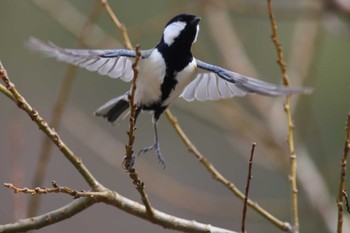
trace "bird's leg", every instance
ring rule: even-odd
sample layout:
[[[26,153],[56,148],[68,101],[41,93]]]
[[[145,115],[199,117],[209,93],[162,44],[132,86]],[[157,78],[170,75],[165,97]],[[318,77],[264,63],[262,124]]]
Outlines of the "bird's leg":
[[[159,163],[161,163],[165,169],[165,162],[163,158],[161,153],[159,141],[158,137],[157,126],[157,120],[153,120],[153,124],[155,136],[155,139],[154,144],[150,145],[152,146],[146,147],[144,148],[139,151],[138,155],[142,154],[140,153],[145,153],[151,150],[156,150],[156,152]]]

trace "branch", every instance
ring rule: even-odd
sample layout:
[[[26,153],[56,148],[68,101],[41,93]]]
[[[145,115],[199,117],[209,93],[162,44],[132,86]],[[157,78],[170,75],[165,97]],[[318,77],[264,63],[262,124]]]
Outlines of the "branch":
[[[0,233],[22,232],[26,232],[30,230],[37,229],[65,220],[86,209],[98,201],[99,200],[95,198],[85,197],[74,201],[60,208],[42,215],[25,219],[19,220],[16,222],[3,225],[0,225]]]
[[[5,186],[11,189],[16,193],[19,192],[32,194],[61,193],[67,193],[75,198],[82,197],[77,201],[75,201],[61,208],[47,213],[43,215],[18,221],[10,224],[0,225],[0,233],[9,232],[19,232],[37,229],[47,226],[71,217],[76,214],[95,203],[102,202],[111,205],[131,214],[169,229],[187,232],[214,233],[236,233],[236,232],[206,224],[196,222],[192,220],[188,220],[167,214],[157,210],[152,210],[153,215],[150,215],[147,209],[142,205],[118,194],[117,192],[113,192],[108,189],[104,189],[99,192],[95,192],[75,191],[66,187],[60,187],[53,181],[53,188],[38,188],[32,189],[15,187],[13,184],[5,184]]]
[[[345,131],[346,133],[346,140],[345,140],[343,156],[341,162],[341,169],[340,180],[339,185],[337,202],[338,210],[338,216],[337,233],[342,233],[343,223],[343,216],[344,198],[345,200],[347,209],[349,212],[349,205],[347,196],[346,191],[346,182],[347,166],[347,162],[348,156],[350,149],[350,113],[349,113],[347,118]]]
[[[15,193],[22,193],[36,195],[40,194],[57,193],[64,193],[73,196],[73,198],[88,197],[95,197],[102,196],[100,195],[104,193],[102,192],[97,192],[81,191],[77,191],[70,188],[57,185],[56,181],[52,181],[52,187],[50,188],[45,188],[37,187],[33,189],[26,188],[21,188],[17,187],[11,183],[4,183],[5,187],[10,189]]]
[[[291,108],[290,110],[291,102],[291,95],[287,95],[284,107],[286,113],[288,124],[288,139],[290,159],[290,179],[292,194],[292,212],[293,226],[295,231],[299,230],[298,204],[298,199],[297,178],[296,172],[297,164],[297,160],[296,162],[297,157],[295,152],[294,141],[294,126],[291,114]],[[277,61],[281,69],[283,82],[285,86],[289,86],[289,80],[287,72],[287,67],[284,58],[281,44],[279,41],[277,33],[277,25],[275,19],[273,15],[272,6],[271,0],[267,0],[268,10],[270,20],[272,29],[272,40],[275,45],[277,52],[278,59]]]
[[[199,233],[236,233],[236,232],[221,228],[217,227],[207,224],[199,223],[193,220],[188,220],[176,217],[154,209],[153,212],[153,216],[150,216],[144,206],[136,202],[130,200],[122,196],[115,192],[114,193],[114,198],[106,200],[106,203],[112,205],[125,211],[131,214],[152,222],[165,228],[184,232]]]
[[[106,189],[91,197],[83,197],[63,207],[36,217],[29,218],[17,221],[18,222],[2,225],[0,225],[0,233],[21,232],[25,232],[29,230],[38,229],[53,224],[71,217],[89,207],[95,203],[102,202],[120,209],[128,213],[154,223],[168,229],[186,232],[201,233],[238,233],[229,230],[197,222],[192,220],[187,220],[170,215],[154,209],[154,215],[150,216],[145,207],[142,205],[107,189]]]

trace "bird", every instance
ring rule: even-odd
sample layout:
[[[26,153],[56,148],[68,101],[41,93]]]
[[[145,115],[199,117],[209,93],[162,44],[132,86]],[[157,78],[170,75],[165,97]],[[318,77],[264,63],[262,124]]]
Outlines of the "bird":
[[[156,46],[148,50],[141,50],[141,55],[138,65],[139,71],[136,86],[134,101],[136,107],[135,120],[141,111],[150,111],[152,115],[152,121],[154,133],[154,143],[140,150],[138,154],[145,153],[154,149],[159,162],[165,167],[165,162],[161,152],[157,127],[158,120],[165,110],[180,97],[188,101],[196,100],[200,101],[225,99],[252,93],[269,96],[275,96],[293,94],[309,94],[312,90],[311,88],[295,87],[289,87],[273,84],[243,75],[221,67],[201,61],[193,56],[191,50],[192,46],[197,40],[201,18],[192,14],[183,13],[175,16],[166,24],[161,38]],[[99,50],[89,49],[70,49],[62,48],[50,42],[45,42],[31,36],[26,43],[27,48],[41,53],[46,56],[56,58],[57,60],[85,68],[90,71],[95,71],[102,75],[106,75],[112,78],[118,78],[126,82],[130,82],[134,75],[132,64],[136,56],[136,50],[118,49]],[[95,115],[104,118],[113,123],[117,120],[119,116],[129,108],[129,101],[128,97],[131,89],[123,94],[110,100],[95,111]]]

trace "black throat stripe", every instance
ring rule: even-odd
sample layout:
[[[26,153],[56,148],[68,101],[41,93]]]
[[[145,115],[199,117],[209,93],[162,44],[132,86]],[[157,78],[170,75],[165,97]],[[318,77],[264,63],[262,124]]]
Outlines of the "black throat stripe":
[[[174,43],[170,46],[168,46],[164,43],[159,43],[162,45],[158,45],[157,48],[164,60],[166,65],[166,72],[165,76],[161,85],[161,90],[162,94],[160,102],[164,102],[170,95],[170,94],[175,88],[178,82],[176,78],[177,73],[181,72],[188,64],[192,62],[193,58],[189,48],[185,48],[178,43]]]

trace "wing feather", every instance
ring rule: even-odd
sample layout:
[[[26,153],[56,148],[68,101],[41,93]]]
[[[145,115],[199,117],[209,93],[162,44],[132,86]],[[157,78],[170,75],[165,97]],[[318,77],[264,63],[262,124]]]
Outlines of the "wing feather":
[[[198,78],[200,78],[200,82],[198,84],[196,88],[195,94],[195,98],[200,101],[204,101],[207,98],[208,94],[208,89],[207,91],[208,83],[208,75],[203,75],[203,74]]]
[[[244,96],[249,93],[257,93],[263,95],[274,96],[290,94],[309,94],[312,92],[312,88],[304,88],[280,86],[245,76],[231,71],[218,66],[216,66],[197,60],[197,75],[193,81],[186,87],[180,96],[181,97],[188,101],[192,101],[196,99],[200,101],[224,99],[236,96]]]
[[[233,97],[233,95],[228,88],[226,84],[227,83],[220,80],[218,82],[218,86],[221,96],[220,94],[221,98],[225,99],[223,98],[229,98]]]
[[[209,76],[208,91],[208,95],[211,101],[212,100],[217,100],[221,98],[220,95],[220,93],[218,87],[218,78],[212,73],[208,73],[207,75]]]
[[[79,66],[85,68],[90,71],[96,71],[102,75],[106,75],[112,78],[119,78],[124,81],[127,82],[131,81],[133,77],[132,61],[135,56],[135,51],[122,49],[112,50],[99,50],[77,49],[66,49],[59,47],[54,44],[50,42],[44,42],[38,39],[32,37],[26,42],[26,46],[30,49],[41,53],[49,57],[53,57],[60,61]],[[144,53],[148,53],[145,50]]]
[[[199,78],[197,78],[194,80],[188,85],[186,87],[180,96],[181,98],[182,96],[185,100],[189,101],[191,101],[195,100],[195,96],[196,90],[198,83],[202,80]]]
[[[126,61],[125,62],[124,67],[122,75],[121,80],[128,82],[132,80],[133,78],[133,76],[132,61],[129,59],[122,58]]]
[[[246,95],[248,93],[243,90],[237,87],[235,84],[227,82],[224,80],[226,83],[226,84],[233,95],[234,96],[238,96],[242,97]]]

